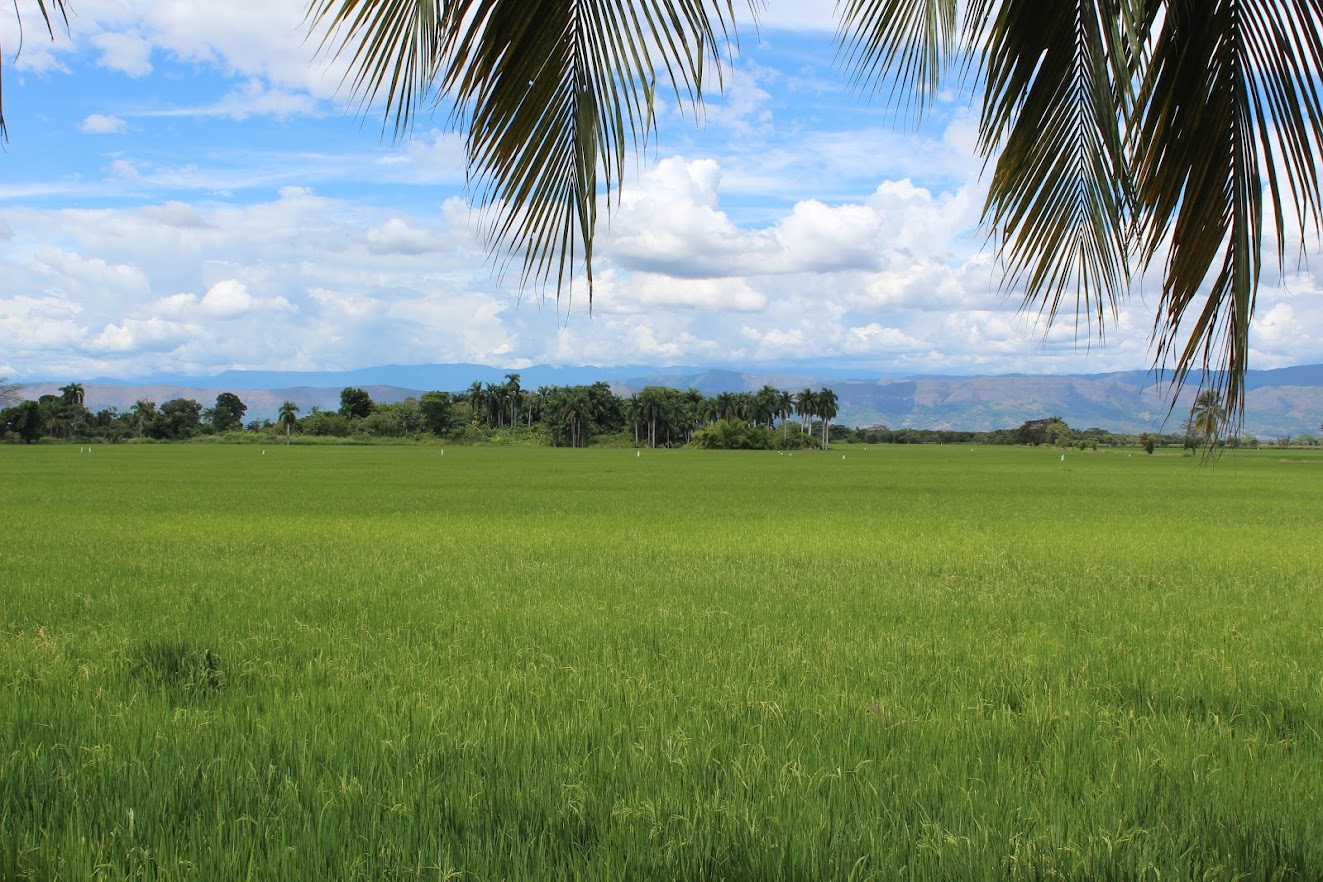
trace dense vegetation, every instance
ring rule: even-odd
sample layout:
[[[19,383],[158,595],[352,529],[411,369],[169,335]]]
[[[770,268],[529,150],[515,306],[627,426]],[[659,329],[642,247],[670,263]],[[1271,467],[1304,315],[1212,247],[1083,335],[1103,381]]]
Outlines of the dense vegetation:
[[[6,483],[0,510],[6,553],[0,640],[0,879],[660,880],[1127,879],[1323,879],[1323,639],[1317,553],[1318,454],[1247,452],[1200,470],[1176,458],[1108,450],[1067,455],[1026,447],[894,446],[839,455],[670,451],[308,446],[183,445],[0,447]]]
[[[0,425],[6,440],[32,442],[45,438],[87,441],[176,440],[229,435],[229,440],[268,441],[304,438],[447,440],[453,442],[583,447],[590,446],[674,447],[689,444],[701,448],[793,450],[839,442],[912,444],[927,443],[1052,445],[1079,449],[1118,446],[1201,448],[1214,438],[1219,446],[1259,446],[1254,435],[1223,437],[1219,430],[1225,418],[1211,399],[1195,408],[1179,433],[1134,435],[1110,432],[1103,428],[1073,429],[1058,417],[1030,420],[1018,427],[987,431],[892,429],[882,425],[856,428],[836,424],[838,398],[831,389],[791,391],[765,386],[755,392],[725,392],[709,397],[696,390],[651,386],[623,398],[604,383],[523,389],[518,373],[510,373],[502,383],[475,383],[463,392],[432,391],[394,403],[375,403],[367,391],[353,386],[342,390],[340,407],[334,411],[313,410],[301,416],[295,403],[286,401],[275,419],[243,421],[248,408],[235,393],[222,392],[210,408],[193,399],[172,399],[159,405],[144,398],[123,414],[112,407],[93,412],[84,405],[84,386],[73,382],[61,388],[59,395],[47,395],[0,410]],[[1317,446],[1315,435],[1277,440],[1280,445]]]

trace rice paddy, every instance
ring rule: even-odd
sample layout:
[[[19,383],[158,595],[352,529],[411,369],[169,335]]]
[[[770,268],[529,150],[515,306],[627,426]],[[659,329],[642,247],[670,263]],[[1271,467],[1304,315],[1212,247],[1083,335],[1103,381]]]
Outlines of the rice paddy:
[[[164,446],[0,447],[0,879],[671,880],[1323,879],[1323,540],[1323,457],[1299,451],[1238,453],[1209,468],[1175,455],[1035,449],[897,446],[781,456],[769,453],[402,447]]]

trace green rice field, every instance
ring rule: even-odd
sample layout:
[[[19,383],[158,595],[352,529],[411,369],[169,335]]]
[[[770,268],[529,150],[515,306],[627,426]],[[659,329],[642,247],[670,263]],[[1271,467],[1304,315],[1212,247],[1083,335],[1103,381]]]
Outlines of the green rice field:
[[[895,446],[798,453],[401,447],[97,446],[0,447],[0,880],[966,880],[1323,880],[1323,457],[1301,450],[1230,453],[1212,466],[1176,455],[1013,448]]]

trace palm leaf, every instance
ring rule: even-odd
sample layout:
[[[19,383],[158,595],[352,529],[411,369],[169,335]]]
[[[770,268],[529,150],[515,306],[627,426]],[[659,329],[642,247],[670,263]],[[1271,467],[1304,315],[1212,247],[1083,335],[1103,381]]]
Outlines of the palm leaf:
[[[1242,422],[1249,353],[1249,333],[1260,276],[1266,209],[1272,219],[1279,265],[1284,262],[1286,207],[1289,201],[1299,226],[1320,229],[1319,145],[1323,143],[1323,109],[1316,86],[1323,67],[1322,10],[1317,0],[1169,0],[1152,42],[1133,127],[1133,166],[1139,204],[1135,230],[1145,265],[1166,253],[1162,296],[1154,328],[1159,361],[1173,360],[1177,390],[1197,367],[1201,382],[1218,391],[1233,422]]]
[[[523,282],[554,283],[559,295],[580,264],[586,272],[591,305],[592,264],[599,184],[609,200],[618,190],[630,152],[643,146],[653,127],[656,71],[664,68],[678,103],[695,107],[701,103],[708,56],[734,36],[733,0],[318,0],[311,18],[329,27],[327,41],[352,60],[350,85],[362,103],[383,98],[397,135],[403,133],[426,102],[443,95],[454,102],[454,123],[466,131],[470,181],[479,203],[491,210],[489,232],[504,253],[522,258]]]
[[[838,35],[846,61],[853,70],[852,79],[855,85],[875,93],[890,82],[890,96],[921,113],[938,90],[942,78],[952,58],[958,54],[957,39],[958,0],[841,0],[839,6],[841,18]]]
[[[952,5],[942,0],[843,0],[843,45],[859,84],[917,90],[919,107],[934,90],[953,49],[964,52],[984,85],[979,149],[993,168],[984,216],[1003,261],[1005,287],[1020,289],[1026,306],[1036,306],[1050,325],[1071,293],[1076,315],[1103,332],[1136,275],[1164,261],[1163,297],[1154,323],[1155,366],[1173,362],[1172,403],[1192,371],[1219,393],[1233,421],[1243,419],[1249,332],[1260,275],[1265,216],[1282,232],[1290,206],[1296,225],[1323,233],[1323,210],[1317,155],[1323,142],[1323,107],[1317,89],[1323,69],[1323,4],[1318,0],[1068,0],[1047,4],[1032,0],[968,0],[958,40],[951,37]],[[1284,262],[1285,236],[1276,234],[1277,262]]]
[[[1005,271],[1003,285],[1021,288],[1025,306],[1036,305],[1049,325],[1056,319],[1064,297],[1073,293],[1075,315],[1103,333],[1108,314],[1114,319],[1129,286],[1129,246],[1126,224],[1129,183],[1120,122],[1131,76],[1115,0],[1074,0],[1046,5],[1029,0],[1007,0],[994,10],[986,1],[971,6],[969,28],[984,48],[985,93],[980,124],[980,148],[986,160],[995,160],[983,220],[998,238]]]

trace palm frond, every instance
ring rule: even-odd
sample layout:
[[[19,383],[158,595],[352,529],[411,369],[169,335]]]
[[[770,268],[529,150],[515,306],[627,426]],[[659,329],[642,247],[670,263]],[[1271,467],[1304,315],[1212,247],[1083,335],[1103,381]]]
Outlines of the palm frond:
[[[409,132],[416,115],[433,98],[433,89],[443,58],[446,38],[447,12],[445,0],[314,0],[307,15],[312,27],[324,31],[319,50],[340,57],[346,57],[349,64],[343,85],[347,85],[363,110],[384,99],[384,124],[392,124],[397,138]]]
[[[971,8],[971,26],[984,46],[986,87],[980,124],[980,148],[986,160],[995,160],[983,219],[997,237],[1005,271],[1004,286],[1021,288],[1025,306],[1036,306],[1049,325],[1056,319],[1064,297],[1073,294],[1076,320],[1084,319],[1101,336],[1129,289],[1128,203],[1131,198],[1121,125],[1131,74],[1131,60],[1124,43],[1123,11],[1115,0],[1073,0],[1045,5],[1027,0],[1007,0],[994,10],[986,1]]]
[[[1132,128],[1134,177],[1138,202],[1135,233],[1145,266],[1165,253],[1164,281],[1154,332],[1159,363],[1173,360],[1176,390],[1199,368],[1200,383],[1218,391],[1232,423],[1242,422],[1250,330],[1261,269],[1266,207],[1274,225],[1278,263],[1284,262],[1286,205],[1290,204],[1301,227],[1321,228],[1318,150],[1323,141],[1323,110],[1317,84],[1323,65],[1323,10],[1317,0],[1169,0],[1154,36]]]
[[[838,37],[855,86],[876,93],[890,82],[890,98],[901,100],[920,115],[937,92],[948,65],[957,55],[958,0],[839,0],[840,16]]]
[[[559,295],[581,264],[587,276],[591,304],[592,264],[599,184],[609,200],[618,190],[630,151],[644,145],[653,128],[657,69],[664,69],[679,104],[699,106],[711,57],[735,34],[732,0],[318,0],[312,20],[330,26],[340,40],[337,52],[350,54],[354,75],[350,84],[361,102],[371,102],[384,95],[397,135],[404,131],[428,98],[443,95],[455,102],[454,123],[466,131],[470,181],[480,204],[492,210],[490,232],[496,246],[523,260],[523,282],[554,283]]]
[[[56,17],[68,28],[68,9],[66,5],[66,0],[36,0],[37,8],[45,26],[49,37],[54,40],[55,32],[55,21]],[[0,143],[6,142],[8,135],[6,122],[3,112],[3,69],[4,47],[0,45]],[[22,19],[15,5],[15,14],[17,18],[20,31],[20,44],[15,53],[16,59],[22,48]]]

